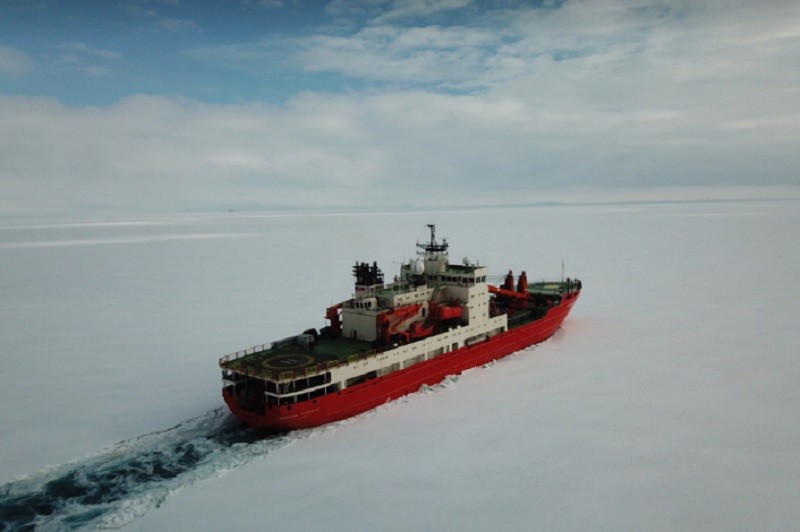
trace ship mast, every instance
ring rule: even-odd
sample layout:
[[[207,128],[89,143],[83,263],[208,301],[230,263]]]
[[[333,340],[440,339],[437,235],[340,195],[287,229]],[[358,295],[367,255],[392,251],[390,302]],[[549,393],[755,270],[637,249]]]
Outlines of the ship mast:
[[[423,256],[428,260],[436,258],[438,254],[446,254],[448,247],[446,239],[442,239],[442,243],[438,243],[435,238],[435,224],[427,224],[427,226],[430,230],[431,235],[430,242],[423,244],[417,243],[417,247],[424,251],[418,251],[419,255]]]

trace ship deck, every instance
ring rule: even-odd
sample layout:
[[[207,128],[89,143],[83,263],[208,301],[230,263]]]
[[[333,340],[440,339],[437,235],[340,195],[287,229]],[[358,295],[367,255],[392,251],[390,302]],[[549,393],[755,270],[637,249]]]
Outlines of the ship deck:
[[[294,375],[315,373],[374,353],[371,343],[344,337],[331,337],[320,334],[313,343],[302,345],[295,342],[278,342],[262,349],[254,348],[224,357],[219,363],[223,368],[250,376],[276,380],[286,378],[287,373]]]
[[[220,359],[220,366],[224,369],[246,376],[270,380],[282,380],[295,378],[299,375],[313,375],[339,365],[349,363],[374,355],[376,352],[371,343],[350,338],[318,335],[313,342],[303,345],[292,338],[252,348],[228,355]],[[572,288],[570,283],[557,282],[536,282],[529,285],[528,291],[533,301],[545,301],[550,298],[557,300]],[[514,311],[509,317],[508,328],[514,328],[542,317],[547,313],[547,307],[539,304],[531,308]]]
[[[532,295],[536,294],[545,295],[561,296],[571,289],[571,284],[561,281],[542,281],[540,282],[531,282],[528,286],[528,292]]]

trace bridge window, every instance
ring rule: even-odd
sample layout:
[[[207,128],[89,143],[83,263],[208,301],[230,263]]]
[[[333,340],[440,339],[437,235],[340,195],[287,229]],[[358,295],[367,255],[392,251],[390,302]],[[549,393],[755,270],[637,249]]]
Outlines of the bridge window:
[[[346,380],[346,387],[350,387],[367,381],[368,380],[373,379],[377,377],[377,371],[372,371]]]

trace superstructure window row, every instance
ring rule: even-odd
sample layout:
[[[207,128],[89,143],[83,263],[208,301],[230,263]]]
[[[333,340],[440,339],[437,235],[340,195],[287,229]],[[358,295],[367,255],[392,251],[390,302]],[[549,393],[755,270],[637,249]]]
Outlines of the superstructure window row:
[[[472,285],[486,282],[486,276],[472,277],[450,276],[443,275],[440,278],[442,282],[451,284],[455,284]]]

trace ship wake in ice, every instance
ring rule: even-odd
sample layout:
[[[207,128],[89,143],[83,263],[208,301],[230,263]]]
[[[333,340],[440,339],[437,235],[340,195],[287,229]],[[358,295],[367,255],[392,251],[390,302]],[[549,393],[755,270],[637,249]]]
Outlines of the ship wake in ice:
[[[201,480],[218,476],[287,445],[294,441],[371,416],[375,410],[324,427],[280,433],[270,433],[247,427],[226,412],[223,407],[165,430],[148,434],[118,443],[86,457],[49,467],[0,486],[0,531],[15,530],[113,529],[121,527],[162,504],[166,498]],[[459,376],[451,375],[435,386],[422,386],[420,394],[434,393],[453,387],[458,381]],[[413,393],[399,401],[407,402]]]
[[[217,476],[274,450],[303,435],[299,433],[271,435],[245,427],[220,408],[166,430],[141,436],[108,447],[92,455],[56,466],[48,467],[0,487],[0,530],[52,530],[120,527],[162,503],[166,497],[202,479]]]

